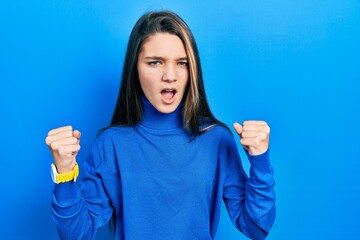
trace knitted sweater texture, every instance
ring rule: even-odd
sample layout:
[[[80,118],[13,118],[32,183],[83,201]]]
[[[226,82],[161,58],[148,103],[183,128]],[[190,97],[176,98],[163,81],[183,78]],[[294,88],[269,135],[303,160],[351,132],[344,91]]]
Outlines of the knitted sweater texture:
[[[275,219],[275,200],[273,170],[269,160],[269,152],[256,156],[248,155],[251,166],[249,176],[244,172],[235,140],[226,128],[219,126],[214,127],[195,139],[184,130],[181,118],[181,104],[175,112],[168,114],[159,113],[145,98],[144,103],[144,115],[141,123],[134,127],[110,127],[97,138],[87,159],[81,167],[82,179],[80,183],[69,182],[55,185],[52,204],[52,214],[61,239],[93,239],[98,228],[103,226],[113,217],[115,221],[115,239],[138,240],[193,240],[207,240],[214,239],[219,221],[222,201],[224,201],[232,222],[239,230],[252,239],[265,239]]]

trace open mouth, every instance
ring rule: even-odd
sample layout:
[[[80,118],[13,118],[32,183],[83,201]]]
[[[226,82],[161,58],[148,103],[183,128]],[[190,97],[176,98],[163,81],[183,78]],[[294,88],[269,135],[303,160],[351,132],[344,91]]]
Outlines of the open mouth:
[[[172,102],[173,99],[176,93],[176,90],[174,89],[163,89],[161,92],[161,94],[165,102],[169,103]]]

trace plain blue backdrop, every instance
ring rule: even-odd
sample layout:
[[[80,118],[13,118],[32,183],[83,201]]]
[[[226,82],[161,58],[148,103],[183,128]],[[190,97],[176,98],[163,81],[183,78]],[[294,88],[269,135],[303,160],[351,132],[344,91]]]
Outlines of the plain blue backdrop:
[[[146,11],[168,9],[175,11],[188,23],[198,43],[209,102],[216,116],[229,125],[236,121],[264,118],[271,127],[271,154],[275,172],[277,200],[277,217],[268,239],[358,239],[360,224],[360,139],[360,83],[360,0],[329,0],[325,1],[303,0],[294,1],[276,0],[263,1],[245,0],[212,1],[133,1],[67,0],[35,1],[4,0],[0,6],[0,160],[0,239],[58,239],[50,213],[50,203],[53,185],[49,171],[52,160],[44,141],[47,132],[54,127],[70,124],[82,131],[82,147],[78,159],[81,164],[87,156],[97,131],[109,123],[116,100],[128,36],[136,20]],[[224,206],[216,240],[247,239],[232,226]],[[107,227],[100,230],[97,239],[105,239],[109,232]],[[245,154],[240,147],[245,169],[249,167]]]

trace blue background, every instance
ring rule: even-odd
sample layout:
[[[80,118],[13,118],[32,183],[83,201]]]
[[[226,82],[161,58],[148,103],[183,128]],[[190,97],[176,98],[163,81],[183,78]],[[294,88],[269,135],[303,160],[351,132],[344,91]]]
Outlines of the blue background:
[[[82,131],[82,149],[78,158],[80,164],[86,158],[97,131],[109,123],[116,100],[128,36],[135,22],[146,10],[168,9],[175,11],[188,23],[196,38],[200,52],[209,102],[216,116],[228,124],[249,119],[265,119],[271,127],[271,153],[275,172],[277,199],[277,217],[268,239],[355,239],[359,236],[360,219],[360,156],[359,104],[360,100],[360,1],[353,0],[245,1],[145,1],[56,0],[48,1],[7,1],[0,3],[0,120],[0,195],[0,239],[58,239],[50,214],[50,202],[53,185],[50,178],[49,167],[52,160],[44,141],[47,132],[54,127],[70,124]],[[224,206],[217,236],[217,240],[247,239],[231,225]],[[100,229],[97,239],[105,239],[108,228]],[[240,150],[246,170],[249,166],[242,149]]]

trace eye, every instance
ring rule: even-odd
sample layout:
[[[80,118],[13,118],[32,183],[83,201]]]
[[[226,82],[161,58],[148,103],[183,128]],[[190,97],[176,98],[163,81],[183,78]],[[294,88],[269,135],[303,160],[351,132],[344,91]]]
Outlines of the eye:
[[[159,61],[151,61],[146,63],[151,66],[159,65],[162,63]]]
[[[182,61],[183,62],[179,62],[177,63],[181,66],[188,67],[189,63],[188,65],[188,62]]]

